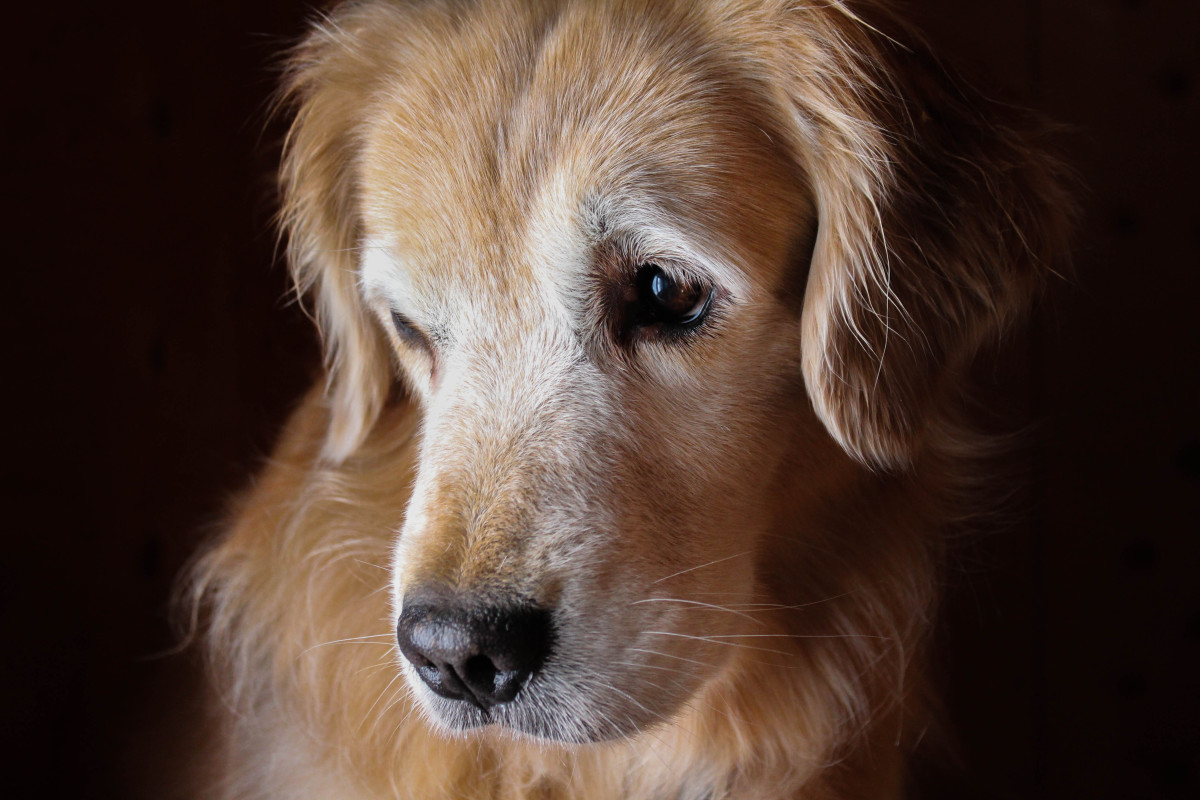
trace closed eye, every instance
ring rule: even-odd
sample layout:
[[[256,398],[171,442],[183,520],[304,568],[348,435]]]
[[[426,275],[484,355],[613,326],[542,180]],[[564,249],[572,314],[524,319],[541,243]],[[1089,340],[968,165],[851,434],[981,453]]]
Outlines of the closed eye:
[[[432,348],[429,338],[409,318],[394,309],[391,314],[393,326],[400,340],[412,346],[420,348],[432,353]]]

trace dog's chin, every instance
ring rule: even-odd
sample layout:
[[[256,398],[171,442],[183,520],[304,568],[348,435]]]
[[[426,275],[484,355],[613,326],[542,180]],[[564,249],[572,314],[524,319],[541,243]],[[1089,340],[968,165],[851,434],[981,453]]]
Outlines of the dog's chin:
[[[631,737],[660,721],[660,718],[651,718],[641,708],[637,716],[621,711],[595,709],[589,698],[573,697],[539,697],[537,693],[524,691],[512,701],[485,709],[467,702],[440,697],[423,686],[415,686],[415,692],[426,713],[436,728],[453,737],[466,737],[486,731],[534,741],[573,745],[594,744]]]

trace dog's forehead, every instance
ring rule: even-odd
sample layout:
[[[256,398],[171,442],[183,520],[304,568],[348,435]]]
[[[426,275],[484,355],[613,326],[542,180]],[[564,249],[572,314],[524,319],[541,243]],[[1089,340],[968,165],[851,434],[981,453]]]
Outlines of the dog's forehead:
[[[653,252],[727,269],[734,284],[742,266],[769,261],[793,234],[805,204],[798,173],[769,133],[774,122],[734,59],[691,26],[667,20],[658,25],[624,26],[596,5],[582,4],[552,21],[510,21],[499,26],[493,16],[416,38],[408,58],[385,82],[368,121],[360,177],[366,234],[373,247],[386,246],[390,263],[405,271],[406,291],[422,297],[445,295],[529,296],[528,284],[563,278],[586,269],[590,251],[601,237],[627,233]]]

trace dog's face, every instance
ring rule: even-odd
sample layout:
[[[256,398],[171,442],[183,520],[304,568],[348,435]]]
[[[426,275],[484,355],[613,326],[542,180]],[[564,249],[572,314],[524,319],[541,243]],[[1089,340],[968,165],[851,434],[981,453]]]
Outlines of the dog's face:
[[[751,599],[756,534],[764,527],[775,466],[806,408],[799,364],[798,283],[805,277],[815,221],[800,173],[767,132],[775,124],[715,58],[678,64],[674,41],[646,36],[596,38],[583,18],[564,21],[537,52],[514,58],[483,32],[462,35],[474,59],[419,58],[369,124],[362,153],[362,289],[425,412],[419,474],[396,550],[394,589],[396,612],[419,603],[453,607],[468,617],[484,609],[543,608],[551,631],[531,675],[510,703],[439,696],[418,677],[419,654],[406,667],[436,719],[455,729],[496,722],[530,734],[579,742],[628,733],[670,713],[725,661],[739,616],[719,607]],[[654,90],[628,76],[644,74]]]
[[[289,220],[300,282],[316,284],[332,358],[330,459],[348,458],[369,431],[391,381],[401,381],[424,415],[417,476],[397,540],[392,587],[404,671],[430,717],[452,731],[493,724],[536,737],[582,743],[626,735],[669,717],[725,666],[751,628],[764,564],[781,539],[805,535],[783,510],[815,485],[855,468],[850,457],[886,464],[906,461],[922,428],[920,412],[904,404],[927,398],[936,362],[955,358],[1008,313],[996,297],[978,298],[967,259],[946,282],[906,298],[881,247],[887,136],[879,132],[879,111],[824,73],[851,68],[822,61],[852,16],[823,10],[776,41],[769,3],[712,11],[693,4],[580,3],[553,10],[494,4],[450,10],[360,6],[314,37],[299,60],[295,90],[302,102],[285,170]],[[945,303],[955,308],[926,331],[956,325],[954,336],[918,344],[923,309]],[[966,326],[953,317],[990,305],[987,325]],[[811,75],[796,80],[782,53],[804,58]]]

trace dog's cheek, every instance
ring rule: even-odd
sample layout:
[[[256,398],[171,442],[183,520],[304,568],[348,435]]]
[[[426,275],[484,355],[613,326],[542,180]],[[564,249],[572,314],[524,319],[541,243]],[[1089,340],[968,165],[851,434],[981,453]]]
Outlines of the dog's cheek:
[[[644,521],[627,526],[645,540],[634,546],[654,554],[661,575],[754,548],[756,535],[769,523],[767,494],[772,490],[782,459],[789,449],[798,418],[809,423],[798,427],[818,433],[821,426],[809,410],[799,369],[798,328],[782,308],[750,330],[732,330],[705,349],[696,348],[705,357],[686,364],[686,380],[625,386],[621,392],[629,401],[621,419],[628,421],[620,461],[622,474],[617,480],[626,519]],[[696,585],[696,591],[717,591],[726,595],[749,591],[746,577],[735,564],[698,573],[713,586]],[[673,366],[678,373],[683,356]]]

